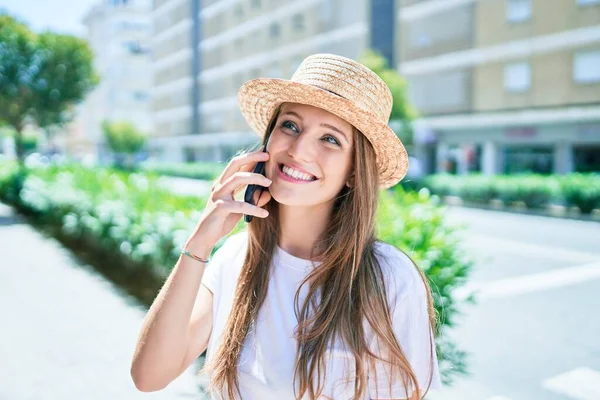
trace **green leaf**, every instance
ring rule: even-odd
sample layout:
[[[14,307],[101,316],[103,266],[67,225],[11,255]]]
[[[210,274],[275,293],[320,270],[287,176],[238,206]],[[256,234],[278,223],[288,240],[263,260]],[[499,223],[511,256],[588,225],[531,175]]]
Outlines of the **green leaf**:
[[[360,62],[375,72],[386,84],[390,90],[392,95],[393,101],[390,119],[393,124],[396,133],[405,145],[413,145],[413,132],[412,123],[418,116],[416,109],[412,106],[408,100],[406,92],[406,80],[394,69],[389,67],[385,58],[378,52],[368,48],[360,58]]]

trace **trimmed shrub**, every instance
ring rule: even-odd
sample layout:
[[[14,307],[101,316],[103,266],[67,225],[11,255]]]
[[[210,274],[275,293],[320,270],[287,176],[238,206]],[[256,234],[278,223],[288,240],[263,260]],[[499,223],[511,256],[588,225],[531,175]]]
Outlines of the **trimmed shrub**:
[[[590,213],[594,209],[600,209],[600,175],[592,174],[576,174],[557,177],[558,184],[566,206],[576,206],[585,214]]]
[[[423,185],[439,196],[456,195],[469,202],[487,204],[492,200],[497,199],[501,200],[507,205],[520,201],[524,202],[528,208],[535,209],[544,208],[551,204],[562,204],[570,206],[577,206],[584,214],[589,213],[596,208],[600,208],[600,176],[593,174],[572,174],[563,176],[528,174],[485,176],[477,174],[463,175],[440,174],[428,176],[425,180]]]
[[[517,191],[516,196],[519,200],[524,202],[528,208],[535,209],[543,208],[559,197],[559,187],[557,181],[552,177],[547,177],[536,175],[527,175],[513,181]]]
[[[490,177],[481,175],[473,175],[466,178],[462,184],[456,186],[460,187],[458,195],[462,198],[467,201],[479,203],[488,203],[493,199],[497,197],[498,193],[496,187],[492,185]]]

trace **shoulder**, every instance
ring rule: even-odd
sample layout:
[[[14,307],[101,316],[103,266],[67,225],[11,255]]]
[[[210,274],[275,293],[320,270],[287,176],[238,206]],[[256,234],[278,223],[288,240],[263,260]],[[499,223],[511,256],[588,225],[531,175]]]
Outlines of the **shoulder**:
[[[395,303],[400,300],[411,294],[418,293],[424,289],[424,285],[417,267],[408,255],[393,245],[379,241],[374,244],[373,249],[381,268],[383,275],[390,302]]]
[[[219,293],[223,290],[222,285],[223,281],[230,281],[222,278],[223,276],[234,277],[239,271],[244,258],[247,244],[247,232],[241,232],[236,234],[224,237],[220,240],[220,245],[214,253],[210,261],[207,265],[203,276],[202,281],[215,295]]]
[[[248,231],[243,231],[224,237],[221,241],[221,245],[216,252],[224,253],[227,255],[232,255],[238,250],[244,249],[247,244],[248,236]]]

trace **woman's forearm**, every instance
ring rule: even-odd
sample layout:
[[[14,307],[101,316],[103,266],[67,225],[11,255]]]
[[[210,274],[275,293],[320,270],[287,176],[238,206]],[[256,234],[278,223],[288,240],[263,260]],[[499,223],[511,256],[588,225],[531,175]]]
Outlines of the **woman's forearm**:
[[[131,375],[137,388],[143,391],[153,391],[162,389],[177,377],[189,346],[190,318],[206,265],[182,254],[150,308],[144,320],[139,334],[131,368]],[[206,259],[210,255],[211,249],[193,249],[187,248],[201,258]]]

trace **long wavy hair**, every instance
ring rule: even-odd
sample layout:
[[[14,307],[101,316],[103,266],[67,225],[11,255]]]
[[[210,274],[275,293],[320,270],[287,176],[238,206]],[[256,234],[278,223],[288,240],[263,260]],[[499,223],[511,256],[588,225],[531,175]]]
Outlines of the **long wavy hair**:
[[[298,325],[294,333],[297,340],[294,381],[299,380],[297,399],[301,399],[307,392],[310,399],[315,399],[322,395],[326,361],[325,352],[336,337],[341,339],[354,357],[356,375],[354,381],[356,399],[362,399],[368,389],[367,384],[368,371],[365,366],[374,371],[375,360],[379,360],[389,367],[389,376],[401,379],[406,389],[411,381],[419,399],[422,397],[416,377],[394,334],[383,272],[374,253],[374,243],[378,240],[376,236],[376,212],[379,199],[378,176],[375,152],[368,139],[354,128],[353,169],[353,188],[344,186],[335,201],[330,221],[313,249],[311,260],[320,261],[320,265],[312,270],[302,282],[294,298],[295,309]],[[227,320],[221,341],[214,354],[200,372],[211,375],[209,391],[227,392],[228,399],[236,399],[236,391],[241,396],[237,374],[237,364],[244,341],[267,295],[271,261],[279,238],[279,224],[277,202],[273,199],[265,205],[271,218],[255,218],[248,225],[248,248],[237,284],[233,306]],[[413,261],[413,265],[419,273],[426,288],[429,320],[433,331],[437,332],[436,314],[427,278]],[[380,349],[385,348],[390,359],[385,359],[370,351],[364,325],[365,319],[370,326]],[[280,106],[269,123],[263,144],[267,143],[280,112]],[[431,372],[426,394],[430,387],[433,370],[434,341],[430,339]],[[300,288],[308,283],[308,293],[303,304],[299,305]]]

